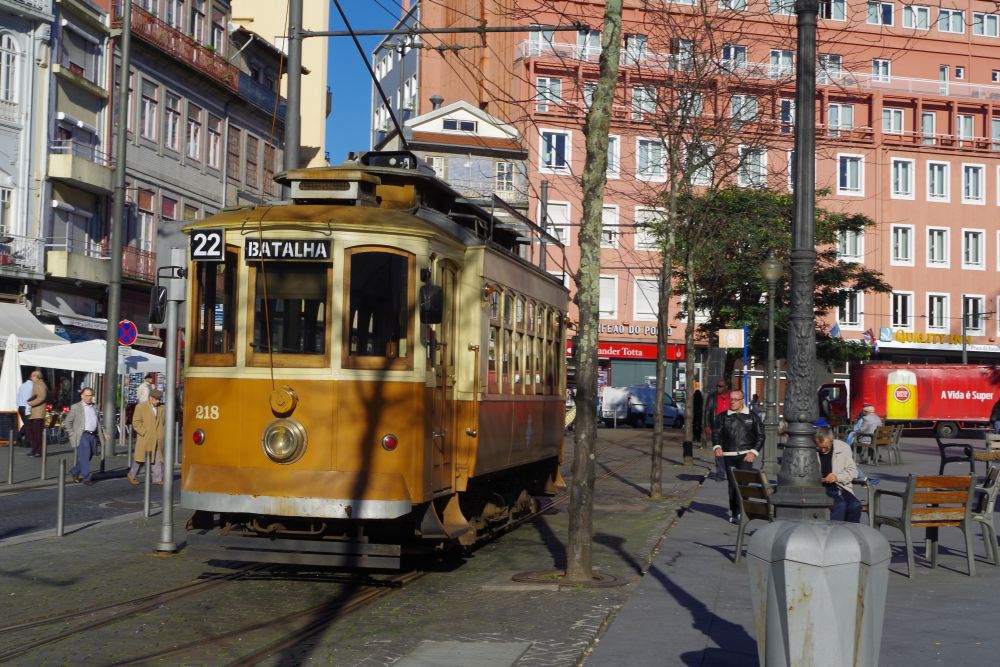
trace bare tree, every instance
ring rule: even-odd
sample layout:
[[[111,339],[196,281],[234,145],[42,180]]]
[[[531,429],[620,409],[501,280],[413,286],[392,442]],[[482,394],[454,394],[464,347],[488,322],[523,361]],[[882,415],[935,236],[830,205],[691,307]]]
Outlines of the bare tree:
[[[579,328],[575,353],[577,388],[576,400],[577,410],[571,492],[566,579],[589,582],[592,578],[591,556],[593,500],[595,474],[598,338],[602,221],[602,215],[608,156],[608,132],[620,58],[622,0],[606,0],[599,66],[600,73],[585,126],[586,155],[583,173],[582,204],[583,211],[579,239],[581,257],[576,279],[577,291],[575,299],[579,310]]]

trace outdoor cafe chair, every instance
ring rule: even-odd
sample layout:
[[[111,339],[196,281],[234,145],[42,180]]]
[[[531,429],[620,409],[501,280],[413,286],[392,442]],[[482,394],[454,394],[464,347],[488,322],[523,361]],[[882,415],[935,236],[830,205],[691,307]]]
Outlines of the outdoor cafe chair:
[[[774,507],[771,502],[771,495],[774,489],[768,481],[766,474],[761,470],[746,470],[730,468],[729,482],[737,492],[740,517],[734,563],[739,562],[742,555],[742,549],[747,525],[753,520],[757,519],[769,521],[773,521],[774,515]]]
[[[995,566],[1000,565],[1000,550],[998,546],[994,520],[997,495],[1000,488],[1000,467],[989,466],[986,480],[982,486],[977,486],[975,490],[978,495],[975,506],[972,511],[971,518],[980,525],[981,532],[986,548],[987,559]]]

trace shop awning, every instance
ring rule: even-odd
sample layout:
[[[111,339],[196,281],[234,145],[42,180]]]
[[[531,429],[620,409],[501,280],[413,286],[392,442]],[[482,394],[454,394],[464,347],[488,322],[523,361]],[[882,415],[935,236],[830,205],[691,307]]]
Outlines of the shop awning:
[[[0,349],[5,349],[8,335],[13,333],[17,336],[20,350],[29,350],[65,344],[65,340],[48,329],[23,305],[14,303],[0,303]]]

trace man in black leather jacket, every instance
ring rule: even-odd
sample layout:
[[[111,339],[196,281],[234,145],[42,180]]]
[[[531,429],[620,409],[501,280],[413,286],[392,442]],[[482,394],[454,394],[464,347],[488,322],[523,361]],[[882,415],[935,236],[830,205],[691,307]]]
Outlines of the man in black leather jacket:
[[[730,408],[716,416],[712,432],[713,452],[717,459],[721,459],[727,471],[731,468],[744,469],[752,469],[754,460],[759,456],[763,448],[765,438],[762,420],[745,405],[743,391],[734,388],[729,394]],[[730,522],[739,523],[739,506],[736,490],[730,485]]]

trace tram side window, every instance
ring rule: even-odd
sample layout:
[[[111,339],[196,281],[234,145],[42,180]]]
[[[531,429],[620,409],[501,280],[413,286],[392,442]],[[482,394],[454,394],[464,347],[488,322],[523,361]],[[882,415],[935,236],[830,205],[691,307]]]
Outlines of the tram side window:
[[[253,352],[266,354],[325,355],[327,350],[328,286],[329,264],[282,262],[269,262],[255,272]]]
[[[499,327],[490,327],[489,331],[488,352],[488,376],[487,393],[491,394],[495,394],[499,393],[497,359],[499,332]]]
[[[347,320],[345,364],[351,367],[388,366],[395,367],[412,363],[410,331],[413,305],[411,295],[412,275],[415,263],[412,255],[383,250],[348,250],[349,274]]]
[[[198,262],[195,269],[196,291],[195,322],[195,337],[192,364],[235,365],[235,326],[236,316],[234,299],[236,294],[236,282],[238,262],[236,250],[227,249],[223,262]],[[201,355],[229,355],[207,357]]]

